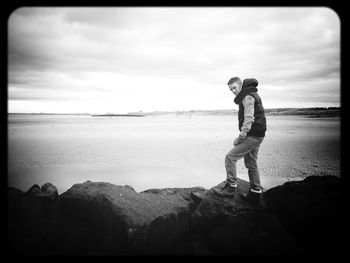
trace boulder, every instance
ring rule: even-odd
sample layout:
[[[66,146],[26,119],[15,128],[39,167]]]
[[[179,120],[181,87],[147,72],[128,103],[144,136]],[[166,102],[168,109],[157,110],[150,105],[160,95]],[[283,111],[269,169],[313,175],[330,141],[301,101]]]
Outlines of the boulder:
[[[51,247],[46,246],[52,241],[51,233],[54,230],[53,223],[48,216],[46,210],[51,208],[53,205],[53,199],[49,197],[50,204],[47,203],[48,199],[46,193],[43,193],[39,185],[35,184],[28,190],[24,193],[17,189],[8,187],[8,208],[9,214],[8,229],[9,251],[15,254],[32,255],[52,253]],[[53,188],[55,187],[50,184]]]
[[[150,193],[164,195],[178,195],[182,197],[184,199],[189,202],[189,207],[191,211],[190,210],[191,214],[196,207],[200,202],[201,202],[204,197],[204,196],[207,191],[205,188],[201,187],[193,187],[189,188],[173,188],[153,189],[149,189],[142,192],[140,193]]]
[[[286,230],[274,214],[255,210],[250,210],[227,218],[209,228],[210,232],[209,239],[204,241],[209,243],[216,255],[238,255],[263,256],[270,255],[274,256],[283,255],[300,255],[300,250],[295,243],[293,238]]]
[[[57,200],[58,196],[59,196],[58,193],[57,187],[53,185],[50,183],[45,183],[41,188],[41,192],[40,196],[44,197],[44,196],[48,198],[46,199],[51,199],[53,201]]]
[[[55,216],[56,210],[55,212],[55,207],[54,205],[58,198],[59,197],[57,188],[53,185],[50,183],[45,183],[41,188],[41,192],[42,193],[38,194],[38,198],[39,198],[46,217],[51,218]]]
[[[24,193],[21,205],[20,211],[23,217],[29,219],[33,220],[37,220],[45,218],[46,219],[51,217],[55,214],[54,208],[54,204],[58,197],[58,192],[56,187],[50,183],[46,183],[40,187],[40,186],[36,184],[34,185],[28,190]]]
[[[301,181],[292,181],[270,189],[265,194],[265,201],[272,213],[276,214],[282,223],[293,237],[304,254],[309,255],[333,255],[338,254],[344,251],[344,230],[346,226],[342,203],[343,199],[341,195],[341,191],[343,183],[341,178],[333,176],[311,176]]]
[[[249,183],[239,179],[238,184],[234,198],[230,197],[225,198],[216,196],[213,192],[214,188],[220,188],[224,186],[225,181],[210,189],[205,193],[203,198],[191,216],[191,230],[194,244],[195,254],[214,255],[294,255],[299,253],[292,237],[288,234],[283,225],[281,225],[276,215],[270,213],[267,207],[250,203],[240,197],[240,193],[245,194],[249,191]]]
[[[41,194],[42,194],[42,191],[39,185],[36,184],[34,185],[29,189],[25,192],[24,196],[27,197],[36,197]]]
[[[223,217],[234,214],[244,209],[257,208],[253,205],[241,200],[238,193],[247,193],[249,189],[249,183],[243,180],[238,179],[238,185],[235,196],[234,198],[227,198],[219,197],[214,194],[214,189],[223,187],[226,181],[224,181],[208,190],[202,194],[201,200],[198,205],[192,216],[192,220],[196,221],[197,220],[203,222],[203,220],[208,221],[218,220],[218,217]]]
[[[45,216],[45,214],[40,197],[43,194],[39,185],[35,184],[28,190],[24,193],[22,203],[21,201],[21,206],[20,211],[21,215],[24,220],[29,220],[38,221],[42,220]]]
[[[90,239],[75,245],[80,246],[80,251],[89,251],[95,253],[136,254],[161,254],[172,253],[178,243],[188,236],[188,232],[190,200],[190,189],[164,189],[160,190],[154,189],[138,193],[131,186],[117,186],[109,183],[101,182],[86,182],[82,184],[76,184],[60,196],[57,205],[57,210],[62,219],[69,224],[72,224],[89,233]]]
[[[247,255],[324,255],[339,254],[344,251],[343,236],[344,223],[341,191],[342,179],[331,176],[312,176],[300,181],[293,181],[270,189],[264,193],[265,206],[257,206],[240,198],[240,193],[248,193],[249,183],[243,180],[238,180],[238,187],[234,198],[217,197],[213,192],[214,188],[223,186],[225,181],[207,190],[202,187],[151,189],[138,193],[129,185],[120,186],[104,182],[87,182],[73,185],[69,190],[60,195],[52,184],[47,183],[41,187],[34,185],[24,194],[19,189],[8,188],[9,239],[12,250],[18,254],[101,255]],[[47,204],[43,200],[52,200]]]
[[[20,190],[12,187],[8,187],[7,192],[7,207],[8,219],[8,223],[15,223],[20,221],[21,219],[20,209],[22,205],[23,197],[24,192]]]

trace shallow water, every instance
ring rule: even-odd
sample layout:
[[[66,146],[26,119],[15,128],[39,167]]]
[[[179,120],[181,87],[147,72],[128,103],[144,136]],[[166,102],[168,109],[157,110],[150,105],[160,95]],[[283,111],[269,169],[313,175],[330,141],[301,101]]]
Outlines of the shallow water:
[[[233,141],[238,134],[237,116],[177,116],[173,115],[150,117],[99,117],[64,115],[8,115],[8,185],[26,191],[34,184],[41,185],[49,181],[56,186],[60,194],[68,189],[75,183],[81,183],[87,180],[108,182],[118,185],[129,184],[137,191],[153,188],[200,186],[210,188],[225,180],[224,157],[231,148]],[[299,180],[314,174],[320,175],[327,174],[340,176],[340,118],[308,118],[300,116],[267,116],[268,130],[260,149],[258,164],[260,169],[262,186],[267,189],[290,180]],[[240,178],[248,180],[247,172],[242,159],[238,163],[238,173]]]

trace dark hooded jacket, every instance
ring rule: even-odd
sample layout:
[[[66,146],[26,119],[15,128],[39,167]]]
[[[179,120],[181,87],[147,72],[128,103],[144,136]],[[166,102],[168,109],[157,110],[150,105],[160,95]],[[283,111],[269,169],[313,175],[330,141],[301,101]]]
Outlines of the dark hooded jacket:
[[[246,95],[250,95],[255,98],[254,109],[254,123],[253,121],[250,131],[246,134],[248,135],[260,137],[264,137],[266,129],[267,129],[266,122],[265,112],[262,103],[261,99],[257,92],[259,90],[257,89],[258,81],[253,78],[250,79],[246,79],[243,81],[242,88],[234,100],[235,103],[239,105],[238,117],[239,125],[240,132],[244,122],[244,107],[242,102]]]

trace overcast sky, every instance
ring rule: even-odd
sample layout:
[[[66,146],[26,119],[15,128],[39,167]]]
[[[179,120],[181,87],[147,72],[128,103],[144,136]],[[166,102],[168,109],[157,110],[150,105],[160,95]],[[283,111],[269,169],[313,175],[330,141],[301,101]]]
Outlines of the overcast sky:
[[[8,22],[9,48],[8,112],[105,113],[109,112],[118,113],[161,110],[165,111],[207,109],[238,109],[233,102],[234,97],[227,87],[227,81],[232,77],[255,78],[259,81],[258,90],[265,108],[290,107],[321,107],[340,106],[340,20],[334,11],[327,8],[305,7],[296,8],[210,7],[148,7],[70,8],[49,7],[45,8],[20,8],[13,13]]]

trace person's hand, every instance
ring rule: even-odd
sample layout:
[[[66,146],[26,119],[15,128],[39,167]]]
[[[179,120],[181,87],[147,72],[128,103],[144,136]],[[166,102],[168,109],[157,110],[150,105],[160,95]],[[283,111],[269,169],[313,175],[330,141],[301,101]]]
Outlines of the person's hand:
[[[239,144],[240,143],[239,138],[238,136],[234,141],[233,144],[235,146]]]
[[[236,139],[234,140],[233,145],[235,146],[239,144],[244,141],[244,140],[246,136],[246,132],[242,131]]]
[[[240,136],[239,136],[234,140],[233,145],[235,146],[243,142],[244,140],[245,139]]]

